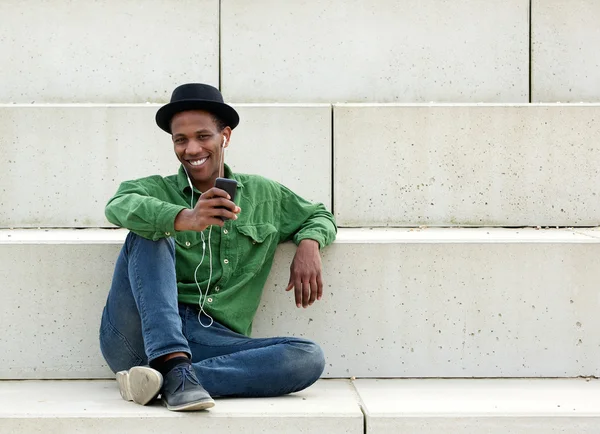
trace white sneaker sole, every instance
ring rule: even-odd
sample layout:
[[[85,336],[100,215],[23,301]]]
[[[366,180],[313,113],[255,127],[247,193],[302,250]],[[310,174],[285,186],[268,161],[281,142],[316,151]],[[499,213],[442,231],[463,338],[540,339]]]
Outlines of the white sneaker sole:
[[[132,367],[129,371],[121,371],[116,373],[116,378],[122,398],[125,400],[134,402],[141,405],[145,405],[155,399],[159,393],[163,383],[163,378],[160,372],[148,367]]]
[[[178,406],[170,406],[164,401],[168,409],[172,411],[196,411],[205,410],[214,407],[215,403],[211,398],[206,400],[200,401],[185,404]]]

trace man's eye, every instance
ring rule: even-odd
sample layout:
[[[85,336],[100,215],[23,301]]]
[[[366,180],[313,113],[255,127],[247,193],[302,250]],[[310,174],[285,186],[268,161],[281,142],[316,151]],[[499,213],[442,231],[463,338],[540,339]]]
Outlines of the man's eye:
[[[184,142],[184,139],[183,138],[179,138],[175,140],[176,145],[177,144],[180,144]]]
[[[200,135],[199,138],[201,140],[205,140],[209,138],[211,136],[209,135]]]

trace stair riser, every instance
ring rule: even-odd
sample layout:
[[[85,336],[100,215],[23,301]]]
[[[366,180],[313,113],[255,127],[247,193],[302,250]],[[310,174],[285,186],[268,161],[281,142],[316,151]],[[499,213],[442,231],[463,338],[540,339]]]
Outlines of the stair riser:
[[[284,245],[279,249],[254,326],[255,336],[298,335],[314,339],[322,345],[327,356],[326,377],[498,377],[599,375],[600,362],[597,284],[600,279],[600,243],[401,243],[339,242],[324,251],[325,298],[306,310],[295,308],[292,294],[284,292],[294,249],[292,245]],[[0,261],[9,272],[0,277],[4,300],[0,305],[0,329],[4,330],[0,355],[0,378],[106,378],[111,376],[100,355],[97,340],[99,320],[120,245],[116,243],[99,245],[48,244],[44,245],[0,245]]]
[[[345,226],[594,226],[600,225],[600,121],[600,104],[582,106],[573,105],[523,106],[486,106],[434,105],[430,106],[338,105],[334,107],[335,186],[334,193],[335,209],[339,224]]]
[[[171,137],[156,126],[154,118],[158,106],[0,106],[0,173],[0,187],[2,206],[0,210],[0,227],[110,227],[104,216],[104,205],[114,195],[121,181],[152,175],[171,175],[177,172],[179,163],[174,153]],[[233,134],[225,159],[237,172],[260,174],[282,183],[309,200],[321,202],[331,209],[332,174],[331,155],[331,108],[327,105],[299,106],[242,106],[236,106],[243,121]]]

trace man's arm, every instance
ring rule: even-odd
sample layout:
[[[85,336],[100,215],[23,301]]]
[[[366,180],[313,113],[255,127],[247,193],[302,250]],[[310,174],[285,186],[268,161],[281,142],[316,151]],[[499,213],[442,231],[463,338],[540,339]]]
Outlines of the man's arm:
[[[303,199],[286,188],[282,186],[280,229],[281,241],[293,240],[298,247],[293,261],[290,268],[290,278],[286,290],[295,289],[295,300],[297,307],[307,307],[313,304],[315,300],[320,300],[323,292],[322,269],[320,250],[333,242],[337,231],[334,216],[321,204],[313,204]]]
[[[137,234],[147,239],[156,240],[173,235],[175,229],[174,224],[176,216],[186,207],[167,202],[156,197],[158,193],[154,191],[152,181],[145,179],[132,181],[126,181],[122,183],[114,197],[110,199],[105,208],[105,214],[108,221],[117,226],[128,229]]]
[[[105,210],[106,217],[112,223],[120,227],[126,228],[143,237],[153,240],[171,236],[177,231],[201,231],[210,225],[224,225],[223,221],[219,217],[235,219],[241,210],[230,200],[228,195],[225,191],[215,188],[209,190],[201,195],[194,209],[189,209],[184,206],[174,204],[161,199],[161,193],[146,179],[135,181],[127,181],[121,184],[116,194],[108,203]]]

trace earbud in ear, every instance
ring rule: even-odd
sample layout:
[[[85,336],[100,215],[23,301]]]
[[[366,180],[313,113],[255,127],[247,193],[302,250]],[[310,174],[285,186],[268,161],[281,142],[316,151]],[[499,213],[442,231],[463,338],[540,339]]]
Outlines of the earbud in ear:
[[[222,148],[224,148],[227,142],[226,136],[224,134],[223,137]]]

